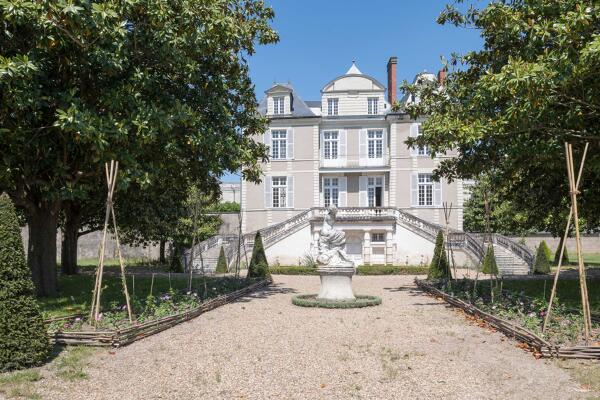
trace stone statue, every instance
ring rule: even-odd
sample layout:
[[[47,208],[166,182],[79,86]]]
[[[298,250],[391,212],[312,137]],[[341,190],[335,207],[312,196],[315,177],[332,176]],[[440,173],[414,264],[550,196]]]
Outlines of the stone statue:
[[[337,212],[337,208],[333,205],[327,209],[323,224],[318,241],[318,252],[317,261],[319,265],[331,267],[354,267],[354,262],[350,260],[343,249],[346,241],[344,232],[334,228],[334,225]]]

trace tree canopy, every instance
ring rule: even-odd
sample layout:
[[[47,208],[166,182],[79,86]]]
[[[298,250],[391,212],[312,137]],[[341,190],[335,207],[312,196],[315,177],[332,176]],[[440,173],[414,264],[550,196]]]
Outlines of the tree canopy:
[[[501,201],[510,201],[516,212],[526,211],[525,229],[533,226],[558,234],[564,227],[569,205],[563,142],[573,142],[577,163],[586,140],[591,144],[582,183],[581,214],[590,226],[597,226],[600,219],[600,203],[595,200],[600,194],[600,185],[595,185],[600,175],[600,5],[597,0],[565,0],[560,2],[544,0],[505,0],[490,3],[481,9],[473,7],[461,12],[460,0],[446,7],[438,19],[439,23],[479,30],[483,41],[483,48],[460,55],[455,54],[444,64],[450,71],[441,90],[437,83],[424,82],[419,85],[404,84],[402,89],[417,96],[421,101],[406,108],[413,117],[427,116],[421,137],[409,139],[408,144],[426,145],[435,153],[443,153],[456,148],[459,152],[457,157],[441,161],[435,175],[451,180],[477,177],[484,173],[491,177],[494,191]]]
[[[266,146],[251,139],[264,130],[267,122],[257,114],[254,88],[248,74],[247,57],[253,54],[255,46],[276,42],[279,38],[269,25],[274,12],[259,0],[176,0],[172,1],[114,0],[99,2],[52,0],[44,2],[13,0],[0,0],[0,145],[4,151],[0,163],[0,186],[26,214],[30,231],[29,263],[39,294],[55,294],[55,235],[60,211],[67,201],[85,208],[96,203],[105,186],[103,163],[111,159],[120,160],[119,184],[116,198],[133,206],[130,195],[140,201],[139,192],[151,193],[150,202],[162,197],[158,204],[167,204],[177,195],[180,202],[185,201],[185,187],[193,183],[203,190],[213,188],[224,171],[240,170],[244,179],[255,181],[260,179],[259,161],[267,158]]]

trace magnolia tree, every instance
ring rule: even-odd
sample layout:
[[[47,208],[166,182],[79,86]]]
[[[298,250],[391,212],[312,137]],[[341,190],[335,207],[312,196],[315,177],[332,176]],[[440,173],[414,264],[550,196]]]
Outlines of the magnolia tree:
[[[479,30],[483,41],[483,49],[453,56],[445,65],[450,69],[442,91],[436,84],[425,81],[418,85],[404,84],[402,89],[419,97],[421,103],[408,106],[407,111],[414,117],[427,116],[422,135],[408,140],[409,145],[426,145],[435,153],[442,154],[452,149],[459,149],[458,157],[442,160],[435,175],[449,179],[476,178],[484,174],[489,181],[498,204],[508,204],[513,214],[522,216],[521,229],[543,229],[558,234],[562,231],[569,211],[568,186],[564,157],[564,141],[574,143],[576,157],[580,156],[585,141],[591,143],[582,183],[583,192],[580,198],[581,215],[590,227],[598,226],[600,219],[600,185],[595,184],[600,177],[600,12],[598,0],[567,0],[556,2],[541,0],[506,0],[490,3],[481,9],[471,8],[465,12],[459,11],[459,6],[447,6],[438,19],[439,23]]]
[[[260,177],[259,161],[267,157],[265,146],[250,138],[265,129],[266,121],[257,114],[254,88],[248,75],[247,57],[253,54],[256,45],[274,43],[279,38],[269,25],[274,13],[259,0],[175,0],[167,2],[142,0],[93,2],[52,0],[43,2],[5,0],[0,11],[0,145],[3,150],[0,166],[0,186],[25,213],[29,229],[28,263],[39,295],[53,295],[56,291],[56,231],[60,216],[64,211],[64,227],[76,238],[84,221],[101,215],[105,191],[104,162],[114,158],[120,162],[119,186],[115,195],[125,211],[119,214],[119,218],[148,219],[140,226],[152,226],[157,219],[143,207],[149,204],[180,204],[186,200],[186,187],[192,183],[203,189],[214,188],[224,171],[240,170],[244,179],[256,182]]]

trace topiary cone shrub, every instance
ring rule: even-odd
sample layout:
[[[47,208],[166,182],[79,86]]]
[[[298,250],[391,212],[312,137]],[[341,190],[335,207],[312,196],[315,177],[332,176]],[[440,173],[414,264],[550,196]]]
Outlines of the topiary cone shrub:
[[[486,274],[491,275],[497,276],[499,272],[498,269],[495,257],[493,245],[490,244],[484,257],[482,265],[482,273]]]
[[[545,248],[543,240],[538,247],[534,267],[534,274],[546,274],[550,273],[550,263],[547,255],[546,246]]]
[[[444,241],[444,237],[442,231],[439,231],[436,240],[433,257],[429,268],[428,275],[428,279],[450,279],[451,277],[450,268],[447,257],[445,249]]]
[[[216,272],[219,273],[227,273],[228,271],[227,265],[227,261],[224,250],[223,246],[221,246],[219,255],[216,268]]]
[[[257,232],[254,241],[254,245],[247,276],[249,278],[270,278],[270,274],[269,267],[266,256],[262,239],[260,232]]]
[[[570,264],[567,247],[565,245],[565,248],[563,254],[561,266],[566,266]],[[554,265],[558,265],[560,254],[561,249],[561,245],[559,244],[555,253],[554,258]]]
[[[0,199],[0,371],[5,371],[26,368],[38,365],[46,360],[50,351],[50,343],[40,310],[34,296],[34,287],[29,268],[26,263],[23,244],[15,210],[11,201],[6,194],[1,194]]]
[[[540,246],[543,247],[544,251],[545,251],[547,260],[551,260],[553,255],[549,247],[545,241],[546,240],[542,240],[540,243]]]

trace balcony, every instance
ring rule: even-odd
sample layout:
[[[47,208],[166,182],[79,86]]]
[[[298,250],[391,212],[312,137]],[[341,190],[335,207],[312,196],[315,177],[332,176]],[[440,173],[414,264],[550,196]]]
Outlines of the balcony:
[[[343,169],[367,169],[365,170],[373,169],[390,168],[390,159],[387,154],[380,158],[361,158],[348,156],[335,159],[326,159],[321,156],[320,163],[320,169],[336,170]]]

